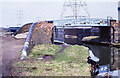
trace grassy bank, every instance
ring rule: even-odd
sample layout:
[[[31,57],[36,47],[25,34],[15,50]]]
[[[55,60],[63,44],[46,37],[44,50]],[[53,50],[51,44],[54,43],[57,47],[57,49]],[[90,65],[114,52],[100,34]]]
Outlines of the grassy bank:
[[[48,45],[44,44],[46,45],[38,45],[33,48],[31,52],[27,58],[27,59],[34,58],[34,60],[26,60],[17,62],[16,61],[13,65],[13,70],[12,68],[13,75],[32,76],[90,76],[89,69],[89,67],[86,61],[87,61],[88,53],[88,48],[87,48],[83,46],[74,45],[67,47],[64,51],[64,52],[56,54],[55,53],[59,51],[62,47],[58,45],[54,45],[52,44]],[[45,55],[51,55],[55,58],[51,61],[47,61],[35,60],[36,59],[42,56],[44,56]]]
[[[55,55],[55,53],[59,51],[62,47],[58,45],[50,44],[45,44],[41,45],[38,45],[34,46],[34,47],[31,51],[27,58],[28,60],[28,58],[32,58],[36,59],[42,56],[47,55]]]

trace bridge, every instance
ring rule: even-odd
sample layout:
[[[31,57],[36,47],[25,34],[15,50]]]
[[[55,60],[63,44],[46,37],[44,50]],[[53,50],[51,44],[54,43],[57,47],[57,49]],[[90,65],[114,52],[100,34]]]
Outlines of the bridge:
[[[118,34],[120,34],[116,31],[120,30],[118,28],[118,22],[117,20],[105,19],[90,19],[90,21],[87,21],[87,19],[80,20],[76,21],[79,23],[75,24],[74,23],[75,20],[68,19],[70,20],[60,20],[54,21],[54,42],[66,43],[71,44],[82,44],[82,39],[83,37],[94,36],[99,36],[99,42],[108,43],[108,44],[115,43],[119,42],[119,38]]]
[[[107,17],[107,19],[91,18],[85,18],[73,19],[69,19],[57,20],[52,21],[54,22],[54,26],[110,26],[110,20],[112,20],[112,18],[111,17]]]
[[[80,25],[65,25],[57,26],[53,23],[55,23],[55,21],[51,22],[46,22],[48,21],[35,23],[34,24],[22,27],[19,31],[18,33],[24,30],[25,33],[28,29],[29,30],[29,34],[28,35],[30,36],[27,36],[26,41],[24,45],[25,45],[22,52],[23,56],[22,54],[22,59],[24,59],[24,56],[29,53],[33,46],[37,44],[50,43],[56,42],[72,44],[82,44],[82,40],[84,37],[93,36],[99,36],[99,40],[102,42],[112,43],[115,42],[119,41],[118,35],[120,34],[115,31],[118,31],[119,28],[118,21],[114,20],[111,20],[109,26],[105,25],[104,27],[104,25],[100,26],[82,25],[82,23],[80,27]],[[29,28],[26,28],[27,27]],[[25,52],[25,55],[24,54]]]

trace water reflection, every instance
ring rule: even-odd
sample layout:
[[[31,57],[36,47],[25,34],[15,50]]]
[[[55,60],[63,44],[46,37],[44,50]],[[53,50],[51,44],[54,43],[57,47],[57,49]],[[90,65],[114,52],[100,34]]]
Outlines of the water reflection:
[[[115,76],[119,76],[120,78],[120,48],[117,48],[108,46],[94,45],[89,45],[85,44],[85,46],[89,47],[89,52],[88,63],[91,64],[91,74],[93,77],[100,76],[110,76],[108,77]]]

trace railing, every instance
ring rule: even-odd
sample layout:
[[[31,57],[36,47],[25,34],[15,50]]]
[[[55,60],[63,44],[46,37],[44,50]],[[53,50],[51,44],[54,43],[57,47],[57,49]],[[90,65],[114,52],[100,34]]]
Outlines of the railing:
[[[38,24],[37,22],[35,23],[33,23],[30,28],[27,36],[23,47],[22,49],[21,56],[21,60],[25,59],[29,51],[28,52],[29,45],[30,47],[30,42],[33,32],[35,25]]]
[[[85,26],[110,26],[109,23],[110,23],[110,19],[107,18],[107,19],[91,18],[87,19],[76,19],[78,20],[74,19],[68,19],[58,20],[54,20],[54,26],[74,26],[72,25],[77,26],[82,26],[80,25]]]

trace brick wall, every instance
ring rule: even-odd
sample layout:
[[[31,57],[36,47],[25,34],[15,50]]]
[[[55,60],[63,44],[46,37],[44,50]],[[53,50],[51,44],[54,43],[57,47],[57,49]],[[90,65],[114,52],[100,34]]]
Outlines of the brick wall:
[[[116,20],[111,20],[111,26],[113,26],[115,31],[114,32],[114,41],[115,43],[119,43],[120,41],[120,21]]]

